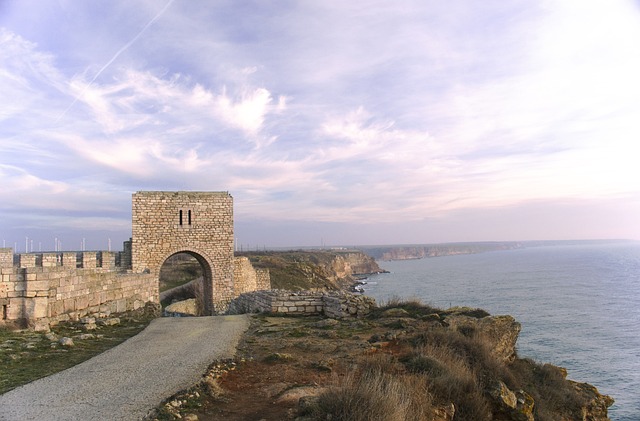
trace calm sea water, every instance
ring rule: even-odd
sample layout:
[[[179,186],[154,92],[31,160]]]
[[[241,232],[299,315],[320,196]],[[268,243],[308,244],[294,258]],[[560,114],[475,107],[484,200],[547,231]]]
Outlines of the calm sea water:
[[[569,379],[591,383],[602,393],[611,395],[617,401],[608,412],[613,421],[640,421],[640,243],[627,243],[551,246],[404,261],[379,262],[380,266],[392,273],[370,276],[364,292],[381,302],[392,297],[417,298],[436,307],[463,306],[480,307],[495,315],[511,314],[523,325],[518,342],[518,355],[542,362],[548,362],[569,369]]]

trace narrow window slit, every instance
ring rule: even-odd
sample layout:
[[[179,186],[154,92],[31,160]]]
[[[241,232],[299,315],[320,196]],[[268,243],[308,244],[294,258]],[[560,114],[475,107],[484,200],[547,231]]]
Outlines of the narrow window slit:
[[[183,224],[183,212],[181,209],[179,212],[179,225],[182,226]]]

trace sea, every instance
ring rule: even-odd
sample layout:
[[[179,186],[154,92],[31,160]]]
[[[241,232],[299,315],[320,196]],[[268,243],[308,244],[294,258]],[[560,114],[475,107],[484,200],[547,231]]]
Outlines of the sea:
[[[519,249],[398,261],[378,261],[380,267],[390,272],[370,276],[363,287],[365,293],[380,302],[395,298],[418,298],[424,303],[441,308],[456,306],[480,307],[493,315],[510,314],[523,325],[517,344],[518,355],[543,363],[550,363],[567,369],[571,380],[589,383],[597,387],[600,393],[612,396],[616,401],[608,411],[612,421],[640,421],[640,242],[611,242],[529,247]]]

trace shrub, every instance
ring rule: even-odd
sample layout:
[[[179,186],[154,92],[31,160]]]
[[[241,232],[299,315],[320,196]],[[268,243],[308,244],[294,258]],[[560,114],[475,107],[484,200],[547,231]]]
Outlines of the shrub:
[[[418,298],[402,299],[398,297],[392,297],[373,311],[371,314],[371,318],[378,318],[386,310],[397,308],[404,309],[410,316],[415,318],[436,313],[443,313],[443,310],[424,304]]]
[[[446,344],[428,344],[420,347],[403,362],[409,371],[422,373],[427,380],[429,390],[435,399],[442,403],[454,402],[456,410],[454,420],[480,420],[489,419],[491,415],[489,402],[485,398],[483,388],[478,379],[476,370],[466,360],[465,356],[460,355]]]
[[[534,411],[536,416],[536,420],[546,421],[556,419],[558,414],[565,414],[580,413],[582,407],[586,404],[585,400],[571,385],[565,378],[561,369],[549,364],[541,365],[529,359],[515,360],[510,368],[513,375],[519,383],[521,388],[526,390],[534,399],[535,403]]]
[[[391,357],[382,356],[363,360],[358,369],[348,374],[327,391],[320,395],[311,416],[314,420],[325,420],[329,418],[335,421],[426,421],[433,419],[433,407],[425,376],[392,374],[397,368]]]

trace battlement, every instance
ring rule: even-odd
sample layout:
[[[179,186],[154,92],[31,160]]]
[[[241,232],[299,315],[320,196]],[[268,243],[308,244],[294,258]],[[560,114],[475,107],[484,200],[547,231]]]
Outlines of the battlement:
[[[136,309],[150,302],[159,303],[159,273],[164,262],[175,254],[186,253],[196,258],[203,270],[204,314],[218,314],[226,311],[230,301],[239,295],[251,291],[271,288],[268,270],[254,269],[246,258],[235,259],[233,252],[233,198],[227,192],[137,192],[132,197],[132,238],[124,243],[123,252],[98,251],[33,253],[14,254],[11,248],[0,248],[0,324],[21,324],[37,329],[48,329],[50,324],[91,314],[97,315]]]
[[[10,323],[46,330],[50,323],[82,317],[89,314],[106,314],[123,312],[141,307],[148,302],[159,303],[159,296],[157,278],[149,274],[134,274],[129,270],[117,265],[119,253],[106,251],[94,252],[70,252],[13,254],[13,249],[0,249],[0,325]]]
[[[66,252],[24,253],[14,254],[12,248],[0,248],[0,268],[6,268],[13,267],[24,268],[41,267],[45,268],[52,267],[85,268],[101,268],[105,270],[125,270],[130,269],[130,265],[126,265],[126,260],[123,256],[124,252],[98,251],[90,251],[76,252],[72,251]]]

